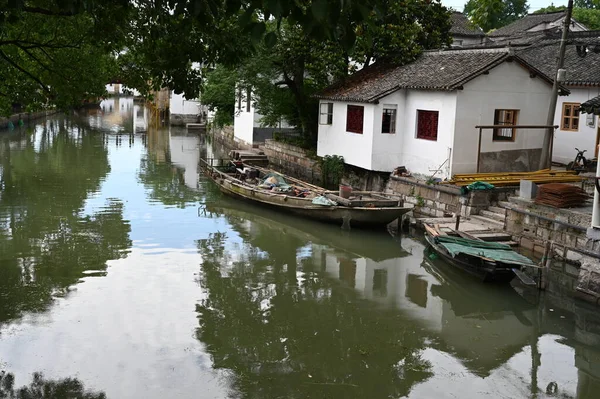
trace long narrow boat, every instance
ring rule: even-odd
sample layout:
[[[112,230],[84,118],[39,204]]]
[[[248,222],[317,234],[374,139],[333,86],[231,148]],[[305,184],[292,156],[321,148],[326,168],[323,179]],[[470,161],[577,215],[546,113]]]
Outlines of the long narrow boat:
[[[531,285],[536,283],[520,270],[525,267],[538,267],[532,260],[514,251],[509,245],[498,243],[486,242],[462,232],[447,229],[443,231],[433,226],[425,224],[425,238],[435,253],[452,266],[461,269],[485,282],[510,282],[516,276],[526,284]]]
[[[355,192],[348,199],[339,197],[336,192],[321,188],[277,172],[251,165],[244,165],[240,163],[231,163],[221,167],[211,165],[208,161],[202,160],[208,175],[219,187],[224,194],[240,199],[246,200],[288,213],[303,217],[325,222],[336,223],[348,227],[379,227],[387,225],[413,209],[400,206],[399,199],[378,192]],[[270,187],[266,180],[273,177],[277,183]]]

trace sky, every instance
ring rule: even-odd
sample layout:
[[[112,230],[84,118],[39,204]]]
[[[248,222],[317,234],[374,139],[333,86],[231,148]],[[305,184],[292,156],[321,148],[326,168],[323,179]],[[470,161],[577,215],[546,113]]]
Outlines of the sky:
[[[548,7],[552,2],[556,6],[567,5],[568,0],[528,0],[529,8],[529,13],[534,12],[541,8]],[[451,7],[459,11],[462,11],[465,3],[468,1],[466,0],[442,0],[442,3],[447,7]]]

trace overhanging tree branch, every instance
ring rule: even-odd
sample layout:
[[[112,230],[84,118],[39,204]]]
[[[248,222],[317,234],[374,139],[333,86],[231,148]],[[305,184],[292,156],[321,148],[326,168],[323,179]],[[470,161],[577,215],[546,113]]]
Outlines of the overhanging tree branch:
[[[0,50],[0,56],[4,59],[11,65],[15,68],[29,77],[40,85],[40,86],[46,93],[51,94],[50,90],[39,78],[35,76],[31,73],[20,66],[7,56],[4,52]]]

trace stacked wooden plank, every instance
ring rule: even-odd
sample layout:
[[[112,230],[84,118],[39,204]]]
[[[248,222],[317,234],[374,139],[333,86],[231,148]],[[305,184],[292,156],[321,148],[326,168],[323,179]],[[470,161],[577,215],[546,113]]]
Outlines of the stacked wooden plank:
[[[551,206],[558,208],[566,208],[583,206],[589,197],[585,191],[579,187],[567,184],[555,183],[540,185],[535,203],[539,204]]]
[[[582,178],[576,175],[575,171],[560,171],[548,169],[544,169],[533,172],[509,172],[487,173],[461,174],[454,175],[452,180],[447,181],[443,183],[453,184],[457,186],[466,186],[477,181],[480,181],[492,184],[495,186],[519,186],[521,180],[528,180],[537,184],[558,183],[564,183],[581,182]]]

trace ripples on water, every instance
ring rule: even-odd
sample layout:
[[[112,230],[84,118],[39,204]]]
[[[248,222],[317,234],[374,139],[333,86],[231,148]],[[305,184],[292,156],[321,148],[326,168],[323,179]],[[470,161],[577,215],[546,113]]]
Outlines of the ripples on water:
[[[219,147],[179,129],[153,128],[149,123],[149,112],[126,97],[104,101],[101,108],[67,118],[58,116],[22,131],[0,132],[0,371],[0,397],[14,395],[17,389],[55,389],[59,398],[67,387],[81,397],[138,398],[192,397],[295,398],[483,398],[596,398],[600,383],[600,317],[596,309],[569,299],[480,284],[432,259],[420,239],[359,231],[343,232],[338,228],[273,213],[221,196],[212,184],[199,177],[198,157],[219,154]]]

